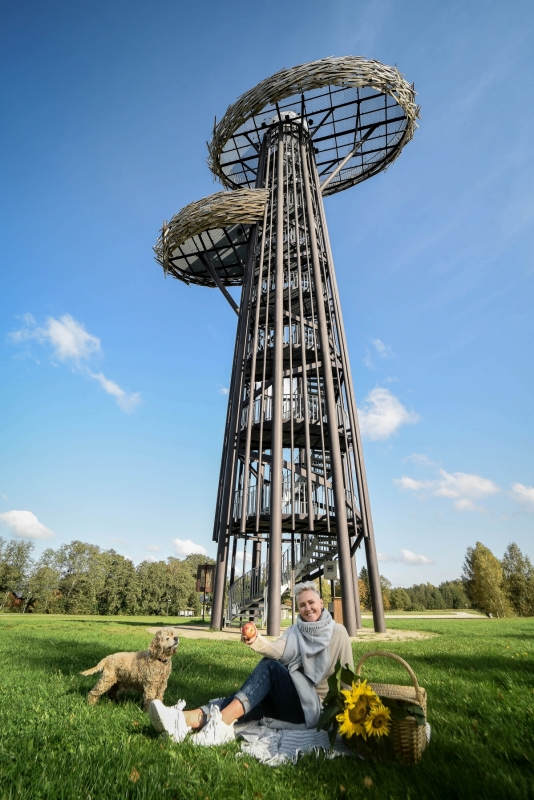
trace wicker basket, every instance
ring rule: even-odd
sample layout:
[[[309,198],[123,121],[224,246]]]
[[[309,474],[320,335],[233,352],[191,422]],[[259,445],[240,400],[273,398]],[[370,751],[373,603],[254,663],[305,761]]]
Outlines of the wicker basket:
[[[376,656],[392,658],[401,664],[407,671],[412,681],[412,686],[373,683],[369,684],[380,697],[403,701],[419,705],[422,709],[426,719],[427,707],[427,695],[425,689],[419,686],[416,676],[409,664],[396,654],[383,651],[371,651],[361,657],[356,667],[356,677],[361,678],[361,667],[366,660]],[[414,716],[408,716],[404,720],[392,720],[393,744],[396,758],[404,764],[412,764],[420,760],[427,743],[426,726],[418,725]]]

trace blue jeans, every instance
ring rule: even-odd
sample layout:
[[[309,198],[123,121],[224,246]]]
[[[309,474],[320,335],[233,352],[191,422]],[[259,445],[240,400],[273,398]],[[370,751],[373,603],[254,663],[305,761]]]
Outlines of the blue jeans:
[[[245,715],[239,719],[244,722],[268,717],[292,723],[304,723],[305,719],[299,696],[287,668],[274,659],[263,658],[257,665],[249,677],[238,691],[234,695],[215,701],[221,710],[230,704],[233,699],[238,699],[244,707]],[[209,707],[204,705],[202,709],[209,719]]]

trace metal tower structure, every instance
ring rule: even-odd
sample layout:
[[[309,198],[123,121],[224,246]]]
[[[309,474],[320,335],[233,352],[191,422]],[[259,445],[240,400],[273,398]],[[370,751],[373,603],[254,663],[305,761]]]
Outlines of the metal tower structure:
[[[188,283],[220,288],[236,312],[238,321],[213,534],[218,548],[211,626],[222,627],[224,595],[229,580],[227,619],[266,614],[268,634],[279,635],[282,593],[293,581],[322,575],[324,561],[338,561],[344,624],[352,637],[361,625],[355,553],[364,542],[375,630],[385,631],[379,574],[359,427],[340,304],[322,198],[356,184],[387,168],[413,136],[419,111],[414,90],[395,69],[357,57],[329,58],[285,70],[263,81],[227,109],[209,144],[210,168],[228,190],[183,208],[163,229],[155,247],[156,257],[166,272]],[[236,580],[237,542],[243,543],[243,575]],[[246,546],[252,547],[252,570],[244,573]],[[242,285],[239,307],[226,287]]]

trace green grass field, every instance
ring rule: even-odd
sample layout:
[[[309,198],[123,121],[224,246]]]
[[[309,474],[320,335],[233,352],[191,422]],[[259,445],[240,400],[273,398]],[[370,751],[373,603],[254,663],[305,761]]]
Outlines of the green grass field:
[[[421,764],[403,768],[395,764],[306,756],[296,765],[268,768],[248,758],[236,758],[238,744],[214,748],[195,748],[186,742],[177,746],[157,737],[141,708],[140,698],[132,695],[115,704],[104,698],[96,707],[88,707],[85,696],[96,680],[78,675],[111,651],[145,649],[151,638],[146,626],[167,622],[156,618],[54,617],[0,614],[0,798],[111,800],[118,798],[184,798],[219,800],[250,797],[259,800],[313,800],[317,798],[498,798],[534,798],[534,644],[534,620],[389,620],[388,627],[434,632],[436,638],[395,643],[394,647],[413,667],[428,692],[433,738]],[[182,639],[165,698],[169,705],[184,696],[190,706],[234,691],[252,669],[258,658],[238,642]],[[378,681],[405,682],[401,668],[381,658],[370,662],[366,676]],[[355,657],[371,649],[387,649],[383,644],[355,644]]]

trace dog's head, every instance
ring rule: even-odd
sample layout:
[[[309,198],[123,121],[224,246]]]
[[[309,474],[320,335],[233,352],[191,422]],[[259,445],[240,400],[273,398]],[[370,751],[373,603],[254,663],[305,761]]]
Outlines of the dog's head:
[[[179,640],[173,628],[163,628],[158,631],[155,636],[150,645],[149,650],[152,656],[156,658],[169,658],[175,653],[178,648]]]

